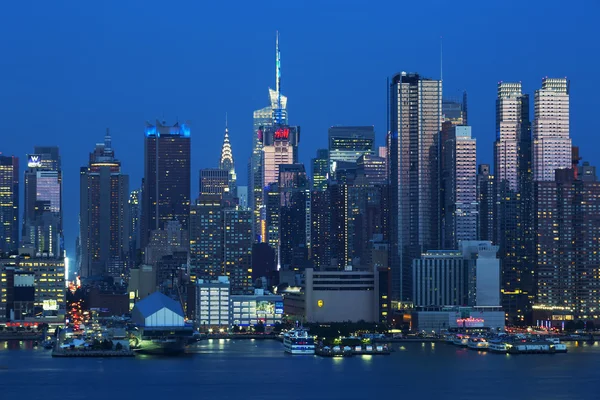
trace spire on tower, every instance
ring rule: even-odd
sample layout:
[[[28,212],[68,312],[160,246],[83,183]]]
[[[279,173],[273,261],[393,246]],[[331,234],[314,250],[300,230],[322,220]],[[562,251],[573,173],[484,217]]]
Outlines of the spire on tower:
[[[276,83],[277,105],[275,123],[279,124],[282,123],[281,112],[282,114],[281,90],[281,60],[279,44],[279,33],[277,30],[276,35]]]

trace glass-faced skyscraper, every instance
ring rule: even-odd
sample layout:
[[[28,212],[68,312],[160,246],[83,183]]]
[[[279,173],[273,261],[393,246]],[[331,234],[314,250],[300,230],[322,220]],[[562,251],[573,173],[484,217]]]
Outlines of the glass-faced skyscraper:
[[[328,134],[329,146],[329,172],[332,173],[335,162],[356,162],[364,154],[368,154],[373,155],[375,151],[375,134],[373,126],[335,126],[329,128]]]
[[[33,154],[28,155],[27,169],[24,174],[24,205],[22,239],[23,246],[33,248],[37,254],[46,254],[52,257],[61,257],[63,248],[62,205],[62,180],[61,161],[58,147],[52,146],[36,146]]]
[[[392,300],[411,301],[412,297],[411,266],[412,259],[418,258],[423,251],[439,248],[439,188],[438,177],[439,173],[438,140],[442,122],[442,81],[424,78],[417,74],[404,72],[394,75],[390,84],[389,101],[390,123],[389,127],[390,215],[391,219],[390,238],[390,255],[392,279]]]
[[[147,123],[145,134],[144,185],[142,191],[142,212],[141,245],[143,249],[147,244],[152,230],[162,229],[167,221],[176,220],[181,224],[183,230],[187,230],[190,208],[190,197],[191,193],[190,182],[191,168],[190,161],[190,129],[187,124],[178,122],[171,126],[157,120],[155,124]]]
[[[326,190],[327,184],[327,180],[329,175],[328,160],[328,149],[317,149],[316,157],[312,159],[312,184],[313,190],[323,191]]]
[[[19,165],[18,158],[14,156],[6,156],[0,155],[0,251],[5,252],[9,252],[17,250],[19,241],[19,224],[18,220],[19,216]]]

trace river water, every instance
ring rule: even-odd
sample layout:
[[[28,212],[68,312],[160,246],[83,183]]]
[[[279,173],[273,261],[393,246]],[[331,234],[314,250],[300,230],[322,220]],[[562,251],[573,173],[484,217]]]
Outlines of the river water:
[[[500,355],[459,348],[443,343],[428,343],[394,344],[395,352],[388,356],[361,356],[331,359],[314,356],[291,356],[284,353],[281,343],[274,341],[236,340],[207,340],[189,349],[188,354],[177,357],[141,356],[120,359],[76,358],[51,358],[49,350],[32,348],[31,342],[0,342],[0,399],[87,399],[94,400],[139,399],[143,400],[166,399],[297,399],[476,399],[480,400],[501,399],[600,399],[600,345],[570,342],[568,354],[542,355]]]

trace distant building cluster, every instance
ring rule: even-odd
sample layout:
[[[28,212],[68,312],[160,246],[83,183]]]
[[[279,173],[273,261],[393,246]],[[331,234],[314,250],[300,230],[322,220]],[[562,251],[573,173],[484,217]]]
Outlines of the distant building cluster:
[[[277,89],[269,89],[269,104],[253,113],[252,149],[247,163],[248,181],[240,185],[227,121],[220,156],[198,172],[199,192],[191,194],[191,126],[187,123],[147,122],[144,132],[144,178],[133,187],[116,154],[108,129],[103,142],[95,145],[80,173],[79,233],[74,271],[89,297],[90,307],[130,310],[136,302],[159,290],[182,305],[187,316],[204,329],[280,323],[283,312],[305,322],[363,321],[436,330],[455,327],[463,321],[487,321],[489,327],[540,323],[559,327],[572,320],[596,320],[600,315],[600,187],[594,166],[582,161],[570,135],[570,84],[567,78],[545,78],[533,97],[533,110],[520,82],[498,82],[496,102],[496,136],[493,149],[493,165],[477,164],[477,131],[469,125],[466,92],[457,98],[443,97],[443,81],[403,72],[392,76],[388,83],[388,129],[379,148],[374,126],[331,126],[327,133],[327,146],[317,151],[309,166],[300,163],[301,127],[288,122],[288,98],[281,93],[279,48],[277,44]],[[17,157],[0,155],[0,245],[1,287],[0,319],[65,318],[65,280],[74,280],[65,257],[63,230],[63,178],[58,147],[35,147],[22,173]],[[21,191],[24,210],[19,209]]]

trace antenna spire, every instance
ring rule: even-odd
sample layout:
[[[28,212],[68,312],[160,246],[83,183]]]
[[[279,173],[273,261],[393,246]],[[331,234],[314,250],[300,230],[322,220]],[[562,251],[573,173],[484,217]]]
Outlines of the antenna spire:
[[[225,128],[226,134],[228,131],[228,116],[226,111],[226,115]]]
[[[443,81],[443,36],[440,36],[440,81]]]
[[[279,44],[279,33],[280,32],[276,31],[276,84],[277,102],[276,123],[281,124],[281,112],[282,114],[281,107],[282,109],[281,102],[281,60]]]

